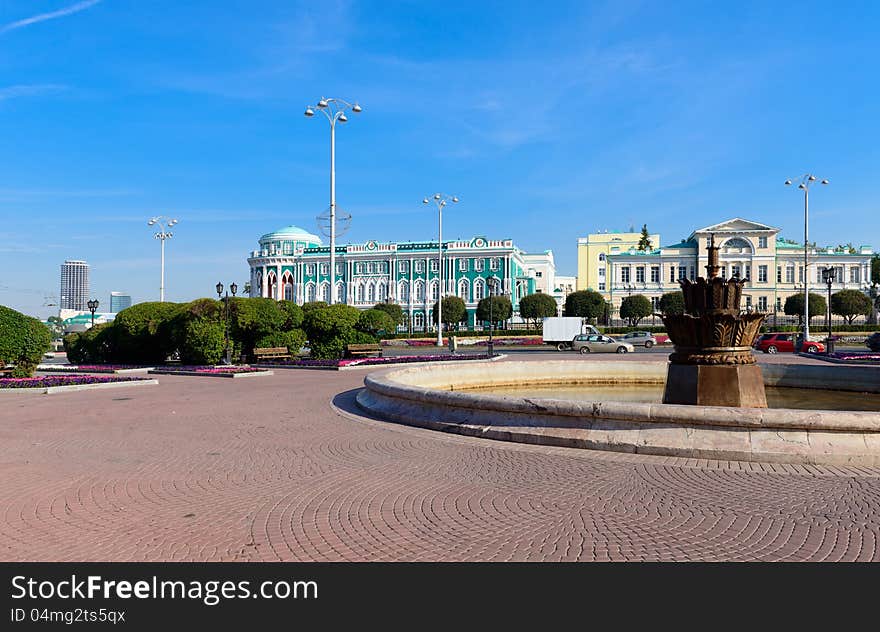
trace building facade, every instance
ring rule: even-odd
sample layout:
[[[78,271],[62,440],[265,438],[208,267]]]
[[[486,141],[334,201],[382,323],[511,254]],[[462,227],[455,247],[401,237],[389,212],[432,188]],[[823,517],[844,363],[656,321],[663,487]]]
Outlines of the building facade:
[[[578,251],[577,290],[591,289],[599,292],[606,296],[606,300],[610,300],[609,268],[607,262],[607,256],[637,249],[641,236],[641,232],[610,232],[606,231],[589,235],[578,239]],[[660,234],[650,234],[649,239],[653,247],[660,247]]]
[[[377,303],[387,301],[400,304],[408,315],[413,331],[423,331],[433,328],[432,308],[440,294],[438,256],[438,242],[368,242],[360,244],[336,245],[336,271],[329,271],[329,248],[323,245],[320,238],[295,226],[289,226],[262,236],[259,241],[260,249],[252,252],[249,258],[251,295],[294,301],[299,304],[314,301],[329,302],[331,282],[335,284],[337,301],[363,309],[371,308]],[[545,278],[529,275],[526,255],[509,240],[493,240],[479,236],[468,240],[443,242],[443,296],[456,295],[463,299],[468,309],[467,322],[468,327],[480,326],[476,321],[476,304],[488,295],[490,283],[500,293],[508,295],[516,312],[521,298],[536,291],[536,282]],[[539,268],[532,261],[533,272]]]
[[[79,260],[66,260],[61,267],[61,275],[60,310],[86,311],[90,293],[89,276],[89,263]]]
[[[110,292],[110,313],[117,313],[131,306],[132,303],[131,296],[120,292]]]
[[[822,277],[822,270],[829,266],[837,271],[832,293],[848,288],[867,292],[870,285],[870,261],[874,251],[864,244],[853,251],[810,247],[808,254],[809,266],[804,270],[804,244],[781,238],[779,229],[763,224],[739,218],[735,218],[696,230],[679,243],[655,248],[650,251],[639,251],[634,247],[622,252],[610,253],[603,259],[596,254],[590,265],[606,267],[606,297],[616,312],[625,296],[640,294],[647,296],[657,308],[662,294],[679,290],[678,279],[693,279],[704,275],[708,259],[706,248],[712,235],[720,249],[721,277],[726,278],[737,276],[746,280],[743,290],[743,309],[781,315],[785,301],[789,296],[804,292],[805,279],[810,291],[824,294],[828,288]]]

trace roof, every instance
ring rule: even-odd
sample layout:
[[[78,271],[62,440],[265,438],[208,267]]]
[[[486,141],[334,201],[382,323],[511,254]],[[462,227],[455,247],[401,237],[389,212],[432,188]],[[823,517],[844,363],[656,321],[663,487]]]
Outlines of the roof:
[[[304,230],[294,225],[290,225],[264,235],[259,239],[262,241],[272,239],[284,238],[301,240],[321,244],[322,242],[319,237]]]
[[[693,249],[698,247],[696,241],[690,239],[688,240],[683,240],[679,243],[662,247],[663,250],[668,249]]]
[[[691,235],[692,238],[696,233],[732,232],[759,231],[774,231],[778,233],[779,229],[768,225],[738,217],[736,217],[716,224],[695,230]]]

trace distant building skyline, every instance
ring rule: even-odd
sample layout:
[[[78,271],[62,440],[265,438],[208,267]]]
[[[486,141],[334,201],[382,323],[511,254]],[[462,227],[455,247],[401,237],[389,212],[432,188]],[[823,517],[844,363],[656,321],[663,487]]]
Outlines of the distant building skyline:
[[[85,310],[90,290],[90,265],[84,260],[66,260],[61,266],[60,295],[60,310]]]
[[[111,291],[110,296],[110,312],[115,314],[131,306],[132,302],[131,296],[125,293],[116,291]]]

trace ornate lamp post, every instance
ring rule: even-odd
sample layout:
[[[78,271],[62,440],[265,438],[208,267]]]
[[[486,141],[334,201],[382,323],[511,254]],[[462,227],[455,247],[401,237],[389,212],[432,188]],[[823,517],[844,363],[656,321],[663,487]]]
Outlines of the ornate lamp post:
[[[315,106],[308,106],[303,114],[307,117],[313,117],[316,110],[324,114],[330,124],[330,207],[328,216],[330,239],[330,299],[329,304],[335,304],[336,275],[335,266],[336,228],[336,217],[337,211],[335,193],[335,127],[337,122],[344,123],[348,121],[345,111],[350,111],[356,114],[361,112],[362,108],[357,102],[351,104],[341,99],[322,97]]]
[[[817,179],[814,175],[806,174],[800,177],[801,181],[797,188],[804,191],[804,295],[804,323],[803,340],[804,344],[809,338],[809,307],[808,290],[809,286],[808,271],[808,223],[809,201],[809,188]],[[823,186],[829,184],[828,179],[824,179],[820,181]],[[792,185],[792,179],[787,179],[784,184],[788,186]]]
[[[238,287],[236,283],[231,283],[229,287],[229,291],[227,291],[224,298],[222,297],[224,289],[224,285],[219,281],[215,287],[215,289],[218,295],[218,300],[223,300],[225,307],[224,311],[225,315],[225,329],[224,333],[225,347],[225,353],[224,364],[229,365],[231,364],[231,351],[229,335],[229,304],[228,300],[230,291],[232,292],[232,296],[235,297]]]
[[[164,284],[165,256],[164,254],[165,240],[173,237],[173,233],[167,230],[178,223],[178,219],[172,219],[162,216],[157,216],[150,219],[147,223],[148,226],[158,225],[160,231],[154,234],[154,238],[161,240],[161,268],[160,291],[160,302],[164,302]]]
[[[438,207],[438,264],[439,284],[437,310],[438,330],[437,346],[442,348],[442,300],[444,292],[443,285],[442,248],[442,211],[449,201],[457,204],[460,200],[455,196],[450,196],[440,193],[436,193],[431,197]],[[429,204],[429,200],[427,197],[422,200],[423,204]]]
[[[91,300],[87,301],[87,307],[91,313],[91,326],[94,327],[95,313],[99,306],[99,302],[96,298]]]
[[[826,342],[826,354],[829,354],[833,352],[831,313],[831,295],[832,285],[835,280],[836,272],[833,267],[825,267],[822,271],[822,278],[827,286],[827,293],[828,297],[827,302],[827,318],[828,338]]]

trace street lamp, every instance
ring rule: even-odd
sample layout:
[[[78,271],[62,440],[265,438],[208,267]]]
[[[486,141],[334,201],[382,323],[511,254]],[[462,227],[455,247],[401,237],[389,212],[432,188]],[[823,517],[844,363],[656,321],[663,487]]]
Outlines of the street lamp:
[[[487,283],[489,291],[489,314],[490,328],[489,339],[487,345],[488,357],[490,358],[494,357],[494,347],[493,338],[494,326],[493,307],[494,303],[493,296],[494,291],[497,286],[498,280],[494,277],[487,279]]]
[[[228,300],[230,291],[232,292],[232,296],[235,297],[238,287],[236,283],[231,283],[228,290],[225,295],[225,299],[222,297],[224,289],[222,282],[218,282],[215,287],[215,289],[218,295],[218,300],[223,300],[225,307],[225,329],[224,333],[225,345],[225,355],[224,364],[231,365],[231,351],[229,335],[229,304]]]
[[[160,231],[154,234],[154,238],[161,240],[161,269],[160,292],[160,302],[164,302],[164,281],[165,257],[164,253],[165,247],[165,240],[173,237],[173,233],[168,230],[179,222],[177,219],[172,219],[162,216],[157,216],[150,219],[147,223],[148,226],[158,225]]]
[[[99,306],[99,302],[96,298],[91,300],[87,301],[87,307],[91,313],[91,326],[94,327],[95,313]]]
[[[804,325],[803,340],[804,344],[809,338],[809,304],[808,289],[809,285],[808,276],[808,223],[809,201],[809,188],[817,179],[814,175],[806,174],[800,177],[801,181],[797,188],[804,191],[804,295]],[[787,186],[791,186],[793,182],[791,178],[783,183]],[[823,185],[829,184],[828,179],[824,179],[819,182]]]
[[[440,193],[435,193],[432,197],[438,209],[438,272],[439,276],[438,280],[439,284],[437,309],[438,331],[437,346],[442,348],[442,303],[443,293],[442,240],[442,211],[449,201],[457,204],[460,200],[455,196],[450,196]],[[426,197],[422,202],[427,205],[431,201]]]
[[[828,300],[827,301],[827,316],[828,338],[826,344],[826,354],[833,353],[832,344],[831,302],[831,295],[832,285],[835,280],[836,273],[834,267],[824,267],[822,271],[822,280],[826,283],[827,287]]]
[[[337,122],[344,123],[348,121],[345,111],[350,111],[357,114],[363,110],[358,103],[351,104],[341,99],[321,97],[316,106],[308,106],[303,114],[307,117],[313,117],[316,110],[322,113],[327,119],[330,125],[330,207],[329,211],[330,263],[330,304],[335,304],[336,284],[335,254],[336,240],[336,214],[335,177],[335,128]]]

